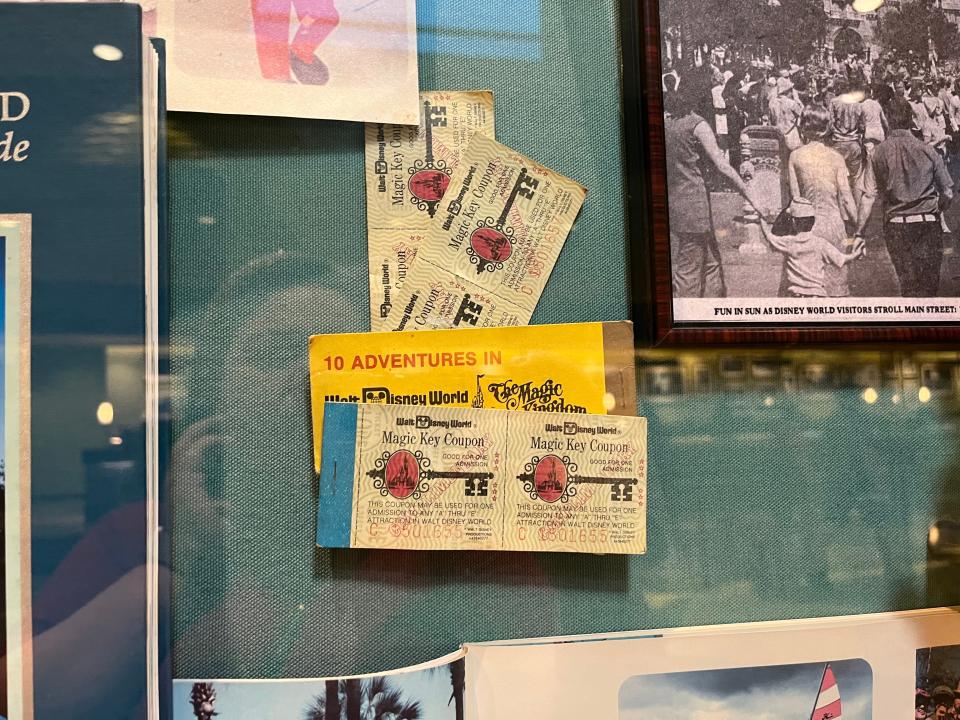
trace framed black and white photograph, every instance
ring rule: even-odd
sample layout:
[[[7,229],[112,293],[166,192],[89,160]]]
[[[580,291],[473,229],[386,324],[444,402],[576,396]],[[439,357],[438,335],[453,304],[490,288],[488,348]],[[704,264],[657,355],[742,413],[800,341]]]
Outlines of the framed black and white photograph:
[[[651,267],[638,285],[652,288],[654,333],[659,342],[774,340],[942,340],[960,336],[960,202],[953,202],[960,183],[960,2],[947,0],[643,0],[644,59],[642,96],[651,187],[645,221],[652,252],[633,261]]]

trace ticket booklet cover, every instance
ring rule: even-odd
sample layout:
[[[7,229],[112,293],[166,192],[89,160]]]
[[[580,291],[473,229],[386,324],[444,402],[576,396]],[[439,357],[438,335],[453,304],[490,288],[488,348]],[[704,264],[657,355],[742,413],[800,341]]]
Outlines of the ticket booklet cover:
[[[374,330],[418,330],[432,328],[528,324],[588,191],[578,183],[476,132],[451,177],[433,220],[423,235],[414,263],[384,322]]]
[[[319,335],[310,338],[309,355],[315,470],[319,473],[324,402],[348,402],[498,408],[503,409],[637,415],[632,322],[608,322],[420,332]]]
[[[472,408],[429,408],[393,405],[326,403],[316,544],[326,547],[438,550],[492,550],[643,554],[646,549],[646,491],[647,427],[646,418],[572,413],[528,413]]]

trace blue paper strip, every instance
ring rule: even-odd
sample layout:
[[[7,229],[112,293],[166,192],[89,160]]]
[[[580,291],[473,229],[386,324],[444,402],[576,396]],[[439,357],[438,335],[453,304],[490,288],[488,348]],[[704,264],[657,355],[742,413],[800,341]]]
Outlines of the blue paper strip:
[[[355,447],[357,428],[358,405],[343,403],[326,403],[324,410],[324,424],[317,524],[317,545],[324,547],[350,547],[355,466]]]

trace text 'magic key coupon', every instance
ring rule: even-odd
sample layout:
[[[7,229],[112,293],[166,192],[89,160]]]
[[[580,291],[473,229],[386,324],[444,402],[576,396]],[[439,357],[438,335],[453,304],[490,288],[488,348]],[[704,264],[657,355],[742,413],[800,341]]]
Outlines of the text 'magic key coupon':
[[[475,134],[494,137],[494,99],[491,91],[432,91],[420,93],[420,125],[366,124],[365,129],[365,158],[368,226],[372,228],[387,228],[424,229],[428,227],[449,184],[451,175]]]
[[[521,413],[499,410],[326,403],[316,544],[323,547],[435,550],[495,550],[643,554],[646,549],[647,424],[645,418],[567,413]]]
[[[587,194],[585,187],[477,132],[454,171],[433,220],[423,234],[416,259],[384,322],[376,329],[397,331],[455,327],[466,328],[528,323]]]
[[[375,330],[389,314],[394,300],[414,262],[424,232],[429,225],[447,188],[452,174],[475,132],[494,137],[494,101],[491,91],[432,91],[421,93],[421,121],[419,126],[368,124],[365,129],[365,161],[371,326]]]
[[[496,408],[533,411],[599,413],[637,415],[632,323],[626,321],[418,332],[317,335],[310,338],[309,360],[315,468],[319,473],[324,402],[347,402]]]

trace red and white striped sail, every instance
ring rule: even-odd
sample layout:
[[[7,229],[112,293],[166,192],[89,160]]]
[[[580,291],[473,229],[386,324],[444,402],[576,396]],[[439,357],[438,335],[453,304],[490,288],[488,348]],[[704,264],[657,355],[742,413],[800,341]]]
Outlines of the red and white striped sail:
[[[831,667],[827,664],[811,720],[839,720],[842,716],[841,701],[839,689],[835,676]]]

